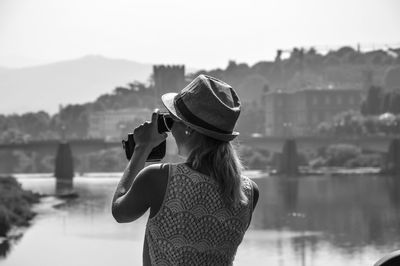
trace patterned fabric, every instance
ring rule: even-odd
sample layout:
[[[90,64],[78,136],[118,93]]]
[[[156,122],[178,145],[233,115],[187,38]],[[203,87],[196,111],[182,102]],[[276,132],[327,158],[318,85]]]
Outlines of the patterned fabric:
[[[250,223],[252,211],[252,187],[249,179],[243,176],[243,183],[245,194],[250,199],[247,205],[241,204],[231,207],[224,205],[219,184],[212,178],[194,171],[184,164],[170,165],[170,175],[163,203],[158,213],[147,222],[146,235],[152,265],[232,265],[238,247]]]

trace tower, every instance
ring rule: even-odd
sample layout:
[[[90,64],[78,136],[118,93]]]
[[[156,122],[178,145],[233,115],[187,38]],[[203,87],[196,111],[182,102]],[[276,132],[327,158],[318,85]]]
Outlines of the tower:
[[[160,98],[163,94],[170,92],[177,92],[181,90],[186,85],[185,78],[185,65],[153,65],[153,72],[155,92],[155,96],[158,101],[156,108],[162,106]]]

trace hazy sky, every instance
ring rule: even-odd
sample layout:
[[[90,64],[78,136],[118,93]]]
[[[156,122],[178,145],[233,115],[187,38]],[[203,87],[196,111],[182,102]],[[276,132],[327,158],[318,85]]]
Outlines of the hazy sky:
[[[261,60],[273,59],[276,49],[298,46],[336,47],[342,45],[361,43],[362,47],[370,49],[373,45],[394,44],[400,45],[400,0],[281,0],[277,1],[261,0],[247,0],[243,1],[227,0],[204,0],[200,1],[178,0],[0,0],[0,66],[17,67],[77,58],[89,54],[98,54],[114,58],[122,58],[147,63],[176,63],[198,68],[208,68],[225,67],[230,59],[251,64]]]

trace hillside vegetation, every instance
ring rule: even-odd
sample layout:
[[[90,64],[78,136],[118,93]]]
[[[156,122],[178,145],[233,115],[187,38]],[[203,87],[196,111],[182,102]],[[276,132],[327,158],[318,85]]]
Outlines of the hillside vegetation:
[[[33,203],[37,203],[39,199],[39,196],[29,191],[23,190],[18,182],[14,178],[9,176],[5,177],[0,176],[0,237],[5,237],[12,226],[24,226],[28,225],[30,219],[34,218],[34,212],[32,212],[31,207]]]
[[[324,55],[319,53],[314,49],[306,50],[294,48],[290,53],[278,52],[276,59],[272,61],[261,61],[251,66],[244,63],[237,63],[231,60],[225,69],[216,69],[208,71],[202,70],[188,76],[188,80],[201,73],[214,76],[228,82],[237,90],[242,102],[242,113],[236,129],[244,135],[263,131],[264,107],[262,101],[264,92],[277,89],[286,90],[298,90],[304,88],[357,88],[362,89],[365,84],[369,83],[386,88],[392,86],[389,82],[397,78],[395,74],[388,75],[389,70],[400,65],[400,48],[389,51],[378,50],[369,52],[359,52],[350,47],[343,47]],[[68,104],[55,114],[51,115],[43,111],[26,113],[21,115],[0,115],[0,142],[19,142],[31,139],[58,139],[62,128],[66,128],[66,138],[87,138],[89,113],[102,110],[113,110],[136,107],[154,108],[154,87],[137,81],[133,81],[126,85],[121,84],[110,92],[99,96],[95,101],[82,104]]]

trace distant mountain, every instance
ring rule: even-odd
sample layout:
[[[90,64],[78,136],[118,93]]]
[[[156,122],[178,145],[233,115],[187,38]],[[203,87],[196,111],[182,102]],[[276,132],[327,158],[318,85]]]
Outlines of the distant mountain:
[[[127,60],[111,59],[100,56],[87,56],[74,60],[61,62],[40,66],[15,69],[0,68],[0,114],[20,113],[43,110],[52,113],[57,112],[59,104],[73,104],[94,101],[99,95],[111,92],[116,86],[124,86],[130,82],[136,81],[146,82],[152,73],[152,64],[143,64]]]

